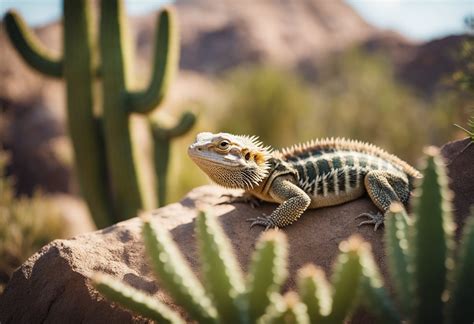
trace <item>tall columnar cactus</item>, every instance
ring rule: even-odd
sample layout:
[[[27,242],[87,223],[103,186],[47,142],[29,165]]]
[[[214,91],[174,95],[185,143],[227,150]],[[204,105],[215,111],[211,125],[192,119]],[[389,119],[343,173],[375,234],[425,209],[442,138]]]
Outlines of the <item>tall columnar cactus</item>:
[[[127,28],[122,0],[113,0],[101,1],[101,10],[98,51],[92,35],[93,25],[91,0],[64,0],[63,11],[64,32],[63,37],[64,52],[62,58],[57,58],[42,46],[17,13],[10,11],[5,18],[5,26],[11,41],[26,63],[38,71],[52,77],[65,78],[67,93],[68,125],[74,148],[76,165],[82,191],[98,227],[104,227],[116,221],[134,216],[138,210],[154,207],[153,201],[145,199],[144,179],[140,177],[139,162],[145,158],[137,156],[138,151],[133,145],[130,118],[133,113],[146,116],[161,103],[177,66],[179,53],[179,42],[175,15],[172,9],[166,8],[161,11],[157,23],[152,77],[147,87],[137,91],[130,76],[131,54],[130,41],[125,35]],[[186,112],[180,124],[166,132],[167,141],[157,139],[155,158],[159,179],[160,204],[164,204],[169,145],[171,139],[189,130],[194,122],[194,117]],[[94,96],[93,86],[96,79],[102,82],[102,102]],[[101,109],[94,109],[100,102],[104,103]],[[161,148],[163,142],[166,146]]]
[[[93,22],[90,2],[86,0],[73,0],[64,2],[63,22],[64,26],[63,39],[63,56],[58,58],[42,45],[19,15],[14,10],[7,13],[4,20],[7,33],[12,43],[27,64],[41,73],[53,78],[64,78],[66,83],[68,122],[69,133],[74,147],[76,167],[82,191],[96,222],[97,226],[102,227],[110,223],[109,218],[112,210],[110,205],[107,184],[107,170],[104,156],[105,150],[100,125],[100,118],[94,115],[93,108],[94,101],[93,94],[93,81],[96,73],[94,64],[97,60],[94,49],[91,31]]]
[[[446,172],[438,150],[430,147],[427,151],[423,179],[416,190],[413,204],[415,209],[412,218],[408,218],[402,206],[396,205],[392,206],[386,222],[386,228],[385,237],[389,270],[395,286],[400,307],[403,316],[408,322],[417,323],[472,323],[474,319],[474,255],[474,213],[466,223],[457,259],[453,256],[454,244],[453,238],[454,226],[451,213],[451,193],[448,189]]]

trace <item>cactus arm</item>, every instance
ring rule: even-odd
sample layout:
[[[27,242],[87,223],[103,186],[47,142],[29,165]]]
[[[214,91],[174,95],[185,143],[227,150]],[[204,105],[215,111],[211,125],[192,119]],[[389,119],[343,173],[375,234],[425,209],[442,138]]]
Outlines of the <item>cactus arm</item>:
[[[468,219],[465,225],[460,245],[458,261],[456,263],[456,267],[453,279],[453,288],[451,292],[451,300],[449,305],[447,323],[474,323],[474,235],[474,205],[471,208],[471,215]]]
[[[338,256],[334,272],[332,278],[333,291],[331,313],[323,319],[322,323],[342,323],[349,315],[355,305],[362,269],[359,255],[359,251],[363,243],[359,237],[351,237],[346,241],[341,242],[339,248],[342,253]]]
[[[202,323],[210,323],[215,322],[216,312],[209,299],[205,294],[204,289],[187,264],[178,248],[171,238],[169,232],[153,225],[149,218],[144,217],[143,232],[144,241],[147,253],[150,257],[153,268],[161,284],[175,301],[178,304],[183,306],[191,317]]]
[[[244,290],[244,286],[239,267],[229,242],[223,231],[214,217],[207,213],[200,212],[196,220],[196,226],[197,240],[199,244],[203,278],[207,291],[210,296],[217,310],[220,322],[225,323],[233,323],[238,322],[242,315],[241,311],[243,307],[238,303],[239,297]]]
[[[400,323],[401,321],[399,315],[384,286],[382,277],[375,262],[369,245],[365,243],[360,250],[360,261],[362,268],[360,283],[360,287],[359,302],[370,312],[376,316],[381,323]]]
[[[102,294],[112,301],[116,302],[138,314],[151,319],[159,323],[180,324],[185,322],[183,320],[179,315],[164,304],[155,299],[132,287],[124,284],[107,275],[99,274],[95,274],[92,279],[94,287]]]
[[[327,281],[323,270],[310,264],[305,266],[298,271],[297,282],[298,292],[302,301],[306,306],[309,318],[311,323],[318,323],[322,321],[323,316],[327,316],[329,314],[331,305],[332,304],[331,291],[329,284]]]
[[[454,228],[452,220],[449,201],[450,195],[447,186],[447,179],[439,152],[436,148],[427,148],[423,179],[421,185],[417,188],[413,202],[414,208],[414,219],[412,237],[410,243],[413,249],[414,272],[413,276],[414,290],[414,323],[437,323],[443,320],[443,307],[442,294],[446,287],[447,264],[452,264],[451,251],[454,243],[452,239]]]
[[[173,138],[183,135],[192,128],[195,123],[196,119],[195,115],[189,111],[182,114],[180,121],[173,127],[169,128],[161,127],[157,121],[153,118],[149,119],[151,126],[154,143],[154,160],[155,172],[157,176],[158,189],[157,187],[159,206],[164,206],[166,203],[166,198],[167,178],[169,161],[170,151],[170,143]]]
[[[411,314],[411,310],[413,297],[411,272],[408,269],[409,260],[408,241],[408,219],[405,211],[402,205],[398,204],[392,204],[386,217],[385,226],[385,247],[389,272],[397,292],[398,301],[401,307],[402,313],[405,315]]]
[[[68,0],[63,3],[64,19],[64,30],[63,34],[64,52],[64,77],[66,81],[66,94],[68,114],[68,127],[75,153],[74,157],[82,194],[86,201],[94,221],[98,228],[109,226],[116,221],[113,217],[112,208],[108,193],[108,183],[102,129],[99,119],[93,113],[94,102],[93,98],[94,74],[94,55],[95,51],[92,38],[92,10],[90,1],[84,0]]]
[[[256,249],[253,255],[247,282],[247,295],[249,322],[254,323],[258,318],[264,314],[267,307],[270,303],[270,295],[278,291],[287,276],[287,245],[286,238],[283,234],[276,231],[270,231],[263,234],[257,243]]]
[[[153,69],[153,74],[150,82],[146,90],[139,92],[128,92],[127,95],[129,109],[134,112],[141,113],[148,113],[158,105],[164,97],[167,91],[172,78],[175,74],[179,59],[179,34],[174,11],[172,8],[167,7],[162,10],[157,19],[155,35],[156,36]]]
[[[28,27],[26,23],[16,11],[12,10],[7,12],[4,19],[6,32],[11,42],[26,63],[36,70],[49,76],[58,78],[62,77],[63,71],[63,64],[62,60],[58,58],[45,47],[41,43],[34,33]]]

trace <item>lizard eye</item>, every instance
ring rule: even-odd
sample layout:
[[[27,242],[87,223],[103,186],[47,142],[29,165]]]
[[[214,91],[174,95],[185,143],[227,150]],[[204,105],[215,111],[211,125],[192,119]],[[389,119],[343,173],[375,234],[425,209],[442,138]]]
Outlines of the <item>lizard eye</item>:
[[[248,151],[245,155],[245,159],[248,161],[250,159],[251,155]]]
[[[225,140],[223,141],[222,141],[218,144],[219,148],[225,149],[229,146],[229,142]]]

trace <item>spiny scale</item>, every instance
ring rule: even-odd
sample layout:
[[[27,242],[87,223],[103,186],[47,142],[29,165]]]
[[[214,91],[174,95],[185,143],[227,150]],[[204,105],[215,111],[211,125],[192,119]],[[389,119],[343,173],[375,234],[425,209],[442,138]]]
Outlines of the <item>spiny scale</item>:
[[[307,157],[308,155],[315,156],[321,155],[322,153],[337,152],[343,151],[364,153],[369,156],[378,157],[400,168],[410,176],[417,178],[421,176],[419,172],[407,163],[396,156],[389,153],[375,145],[356,140],[350,140],[343,138],[327,138],[325,139],[312,140],[304,143],[294,145],[288,148],[284,148],[280,151],[274,152],[274,156],[283,160],[289,160]]]

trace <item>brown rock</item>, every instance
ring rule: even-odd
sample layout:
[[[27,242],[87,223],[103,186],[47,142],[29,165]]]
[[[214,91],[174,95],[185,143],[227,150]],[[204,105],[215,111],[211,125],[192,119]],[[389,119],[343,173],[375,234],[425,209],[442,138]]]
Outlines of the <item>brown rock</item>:
[[[474,143],[470,144],[471,140],[468,138],[465,139],[451,142],[444,145],[441,149],[442,154],[448,167],[448,174],[450,178],[450,189],[455,192],[454,199],[454,211],[456,223],[458,224],[457,232],[456,233],[458,238],[466,220],[466,219],[470,213],[470,207],[474,207]]]
[[[170,300],[159,288],[147,264],[140,233],[140,220],[135,218],[96,232],[84,234],[69,240],[57,240],[46,246],[33,256],[17,270],[0,299],[0,323],[70,322],[140,322],[145,321],[104,300],[90,285],[89,277],[96,271],[108,273],[165,301]],[[286,288],[294,288],[294,275],[297,269],[309,262],[320,265],[328,274],[338,252],[338,243],[356,232],[372,244],[376,261],[386,276],[382,241],[383,230],[374,232],[371,226],[357,228],[358,221],[353,218],[363,212],[377,210],[367,197],[339,206],[307,211],[299,221],[284,230],[290,244],[290,277]],[[154,212],[154,221],[170,230],[184,255],[195,272],[200,272],[194,236],[194,218],[196,214],[196,206],[212,206],[212,212],[216,215],[230,239],[242,267],[245,271],[256,240],[262,229],[250,229],[245,219],[271,212],[276,206],[267,204],[256,210],[247,205],[233,204],[215,205],[221,200],[220,196],[229,191],[213,186],[203,186],[192,191],[181,202],[169,205]],[[453,142],[444,147],[442,152],[451,160],[450,173],[453,178],[453,188],[460,197],[465,197],[462,203],[456,202],[456,213],[464,211],[465,204],[471,203],[474,196],[472,164],[461,164],[473,159],[474,150],[470,148],[456,158],[452,158],[451,152],[458,153],[465,142]],[[357,322],[368,322],[367,318],[358,317]],[[457,190],[471,190],[467,192],[457,192]]]
[[[0,319],[1,323],[71,322],[116,320],[120,322],[127,322],[137,319],[129,313],[106,302],[90,285],[89,278],[96,271],[106,272],[138,288],[145,290],[159,298],[166,298],[158,287],[144,257],[144,251],[140,233],[140,220],[135,218],[100,231],[84,234],[69,240],[57,240],[46,246],[33,256],[17,270],[0,299]],[[374,243],[374,250],[378,263],[382,262],[382,231],[374,232],[371,227],[358,228],[353,216],[366,211],[376,211],[368,199],[361,199],[345,205],[307,212],[296,224],[285,229],[290,245],[290,266],[291,278],[288,283],[288,287],[294,287],[293,275],[298,268],[309,262],[314,262],[328,271],[338,250],[338,243],[354,233],[359,233],[367,240]],[[260,227],[249,230],[249,225],[244,219],[266,213],[270,213],[276,206],[268,204],[256,210],[246,205],[214,205],[219,201],[222,194],[229,191],[213,186],[204,186],[194,190],[182,201],[157,210],[154,217],[156,222],[169,229],[195,272],[199,272],[194,235],[194,225],[193,220],[196,214],[196,206],[213,206],[212,211],[218,218],[226,233],[230,238],[241,265],[246,269],[257,238],[261,231]]]

